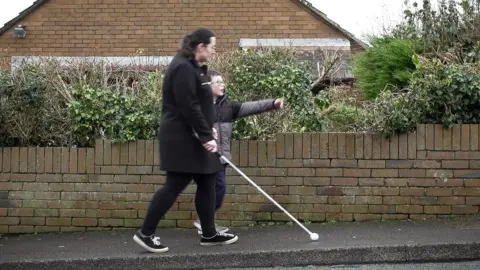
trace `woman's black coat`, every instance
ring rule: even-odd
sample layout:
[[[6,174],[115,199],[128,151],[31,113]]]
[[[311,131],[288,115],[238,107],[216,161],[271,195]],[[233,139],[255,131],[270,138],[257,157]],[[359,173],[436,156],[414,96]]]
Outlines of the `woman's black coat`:
[[[215,119],[215,112],[211,87],[210,83],[206,75],[207,70],[206,66],[200,66],[196,60],[187,58],[181,54],[177,54],[169,65],[164,77],[162,114],[159,133],[160,163],[161,170],[172,172],[204,174],[211,174],[220,171],[222,167],[220,160],[215,154],[207,151],[201,144],[214,139],[212,130]]]

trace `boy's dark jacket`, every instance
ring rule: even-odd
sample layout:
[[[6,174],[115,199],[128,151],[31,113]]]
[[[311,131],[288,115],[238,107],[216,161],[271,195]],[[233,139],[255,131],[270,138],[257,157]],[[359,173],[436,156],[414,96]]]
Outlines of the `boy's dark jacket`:
[[[218,148],[220,153],[230,160],[231,160],[230,144],[233,122],[238,119],[244,117],[269,111],[274,109],[274,105],[275,99],[269,99],[247,102],[237,102],[229,100],[226,94],[217,98],[215,102],[216,115],[217,115],[216,121],[214,125],[218,133]]]

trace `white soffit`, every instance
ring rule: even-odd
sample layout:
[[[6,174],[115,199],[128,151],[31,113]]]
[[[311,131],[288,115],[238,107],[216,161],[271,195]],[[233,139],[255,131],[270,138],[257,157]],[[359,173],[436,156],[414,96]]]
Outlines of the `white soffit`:
[[[11,56],[11,66],[12,70],[19,67],[24,64],[38,62],[44,60],[55,60],[60,62],[60,65],[64,65],[67,66],[75,63],[84,62],[97,62],[101,61],[107,64],[115,65],[120,66],[165,66],[169,64],[172,60],[174,56],[136,56],[116,57],[112,57],[90,56],[86,57],[78,56],[80,57],[58,56]]]
[[[255,39],[241,38],[239,44],[240,47],[350,47],[350,42],[348,39],[338,38],[324,38],[302,39],[289,39],[285,38],[279,39]]]

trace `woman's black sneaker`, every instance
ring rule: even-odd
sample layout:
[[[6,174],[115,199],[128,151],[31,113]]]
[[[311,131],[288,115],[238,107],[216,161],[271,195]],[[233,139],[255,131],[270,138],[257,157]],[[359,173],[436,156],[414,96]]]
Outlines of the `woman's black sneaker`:
[[[169,248],[161,244],[160,239],[160,237],[154,235],[150,236],[146,236],[142,234],[139,229],[133,238],[135,242],[148,251],[155,253],[161,253],[166,252],[170,249]]]
[[[233,235],[228,233],[218,232],[215,236],[207,238],[207,237],[202,236],[200,245],[206,246],[225,245],[232,244],[238,241],[238,236]]]

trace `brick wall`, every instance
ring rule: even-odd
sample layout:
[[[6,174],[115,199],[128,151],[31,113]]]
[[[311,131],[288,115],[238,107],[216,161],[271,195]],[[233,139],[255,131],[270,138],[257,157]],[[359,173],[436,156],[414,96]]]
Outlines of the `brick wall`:
[[[199,26],[211,27],[218,35],[218,50],[238,46],[240,38],[345,38],[344,34],[316,18],[294,1],[290,0],[263,1],[207,0],[186,1],[122,0],[96,0],[92,1],[80,0],[76,1],[50,0],[18,24],[27,25],[27,36],[23,39],[15,39],[10,31],[0,36],[0,56],[28,55],[83,56],[87,55],[104,56],[128,56],[141,50],[143,55],[173,55],[176,50],[183,35]],[[359,46],[352,41],[352,51],[358,51]]]
[[[279,134],[274,141],[232,141],[233,162],[296,217],[303,220],[318,221],[354,221],[392,219],[421,219],[457,215],[478,214],[480,202],[480,164],[479,125],[463,125],[444,130],[440,125],[418,125],[416,133],[399,135],[387,140],[375,134],[331,133]],[[164,175],[158,168],[159,161],[156,141],[140,141],[124,144],[113,144],[108,141],[97,141],[95,148],[0,148],[0,233],[101,230],[122,227],[139,227],[153,192],[164,184]],[[290,220],[245,180],[230,168],[228,179],[228,193],[224,207],[217,217],[219,223],[234,226],[247,225],[258,222],[285,221]],[[166,226],[191,227],[196,215],[193,202],[195,186],[191,185],[177,200],[161,225]]]

